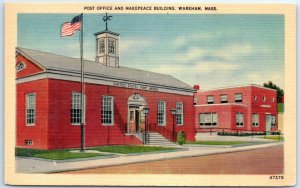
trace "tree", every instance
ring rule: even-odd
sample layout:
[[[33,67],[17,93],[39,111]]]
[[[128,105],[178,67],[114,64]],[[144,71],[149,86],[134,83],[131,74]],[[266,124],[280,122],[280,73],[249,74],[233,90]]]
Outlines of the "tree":
[[[276,84],[272,83],[272,81],[268,81],[268,83],[264,83],[263,86],[267,88],[275,89],[277,92],[277,101],[278,103],[282,103],[282,99],[284,95],[284,90],[277,86]]]

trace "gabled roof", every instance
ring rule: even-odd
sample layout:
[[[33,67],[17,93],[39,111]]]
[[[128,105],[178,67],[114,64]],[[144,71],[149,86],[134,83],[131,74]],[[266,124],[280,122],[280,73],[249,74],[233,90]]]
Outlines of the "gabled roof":
[[[148,84],[152,84],[178,88],[194,91],[192,87],[181,81],[169,75],[162,74],[130,68],[120,66],[119,68],[105,66],[103,64],[92,61],[84,60],[84,69],[86,74],[92,74],[96,75],[100,77],[108,77],[126,81],[137,82]],[[54,54],[46,52],[29,49],[17,47],[17,53],[20,53],[27,58],[43,68],[47,71],[52,69],[64,71],[78,72],[79,73],[81,69],[80,58],[74,58],[61,55]]]

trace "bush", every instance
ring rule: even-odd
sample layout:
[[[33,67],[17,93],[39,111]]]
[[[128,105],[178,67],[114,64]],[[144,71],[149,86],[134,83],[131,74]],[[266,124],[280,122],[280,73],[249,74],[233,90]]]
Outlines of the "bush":
[[[218,132],[217,135],[222,136],[245,136],[260,135],[266,135],[266,132],[244,132],[240,131],[238,132]],[[278,132],[271,132],[271,135],[277,135],[281,134],[280,131],[276,131]]]
[[[177,143],[181,145],[185,143],[186,142],[185,133],[182,131],[180,131],[177,135]]]
[[[281,135],[281,131],[279,129],[278,131],[272,132],[271,131],[271,135]]]

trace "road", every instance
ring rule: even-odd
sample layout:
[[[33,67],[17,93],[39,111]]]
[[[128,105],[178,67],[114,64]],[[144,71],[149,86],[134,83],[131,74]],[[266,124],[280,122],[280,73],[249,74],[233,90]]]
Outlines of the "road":
[[[283,145],[266,148],[220,154],[216,154],[196,157],[192,157],[150,162],[132,164],[99,168],[65,172],[65,174],[106,174],[104,173],[131,174],[282,174],[284,164]]]

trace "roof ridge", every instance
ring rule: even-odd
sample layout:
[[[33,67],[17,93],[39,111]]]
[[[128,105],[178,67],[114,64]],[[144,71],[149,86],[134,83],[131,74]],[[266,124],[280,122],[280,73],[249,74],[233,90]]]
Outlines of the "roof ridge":
[[[18,50],[19,48],[22,52],[22,49],[33,51],[40,52],[38,53],[43,53],[53,55],[60,56],[68,58],[77,59],[81,59],[77,57],[65,56],[67,55],[57,54],[52,52],[48,52],[39,50],[26,48],[22,47],[17,47]],[[93,61],[85,59],[82,60],[86,61],[90,61],[93,62]]]

